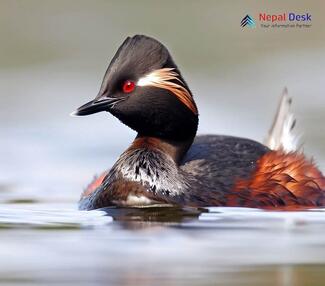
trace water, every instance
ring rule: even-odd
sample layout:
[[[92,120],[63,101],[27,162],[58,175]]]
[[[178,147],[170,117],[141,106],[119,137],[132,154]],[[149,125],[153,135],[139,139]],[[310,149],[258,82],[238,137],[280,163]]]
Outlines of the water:
[[[272,212],[240,208],[178,209],[174,208],[142,209],[107,209],[98,211],[84,212],[73,210],[73,205],[12,204],[0,207],[1,254],[2,260],[0,272],[0,284],[5,285],[172,285],[320,285],[324,279],[325,261],[325,234],[319,230],[325,226],[324,210],[312,210],[304,212]]]

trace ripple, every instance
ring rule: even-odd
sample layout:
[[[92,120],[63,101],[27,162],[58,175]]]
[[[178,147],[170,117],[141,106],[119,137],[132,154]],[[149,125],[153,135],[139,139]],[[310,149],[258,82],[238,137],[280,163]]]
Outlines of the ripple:
[[[10,207],[6,206],[0,206],[0,228],[4,229],[13,228],[21,229],[22,228],[49,229],[75,229],[101,227],[104,226],[112,222],[112,218],[102,211],[89,211],[89,212],[67,209],[51,209],[33,208],[35,209],[27,208],[21,208],[11,205]]]

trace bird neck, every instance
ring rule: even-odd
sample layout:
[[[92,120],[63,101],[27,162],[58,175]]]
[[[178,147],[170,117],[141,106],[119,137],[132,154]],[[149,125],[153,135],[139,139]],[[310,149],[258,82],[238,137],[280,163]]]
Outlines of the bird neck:
[[[156,137],[144,136],[138,134],[129,149],[139,149],[144,148],[153,149],[157,149],[172,158],[172,159],[178,166],[188,150],[193,143],[194,137],[189,138],[181,141],[177,141],[166,139]]]

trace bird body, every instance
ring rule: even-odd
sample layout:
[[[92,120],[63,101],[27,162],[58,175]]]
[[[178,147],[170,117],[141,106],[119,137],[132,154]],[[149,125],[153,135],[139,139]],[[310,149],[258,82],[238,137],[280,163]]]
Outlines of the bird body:
[[[76,111],[76,115],[85,115],[101,111],[108,111],[137,132],[137,136],[129,148],[120,156],[115,164],[92,182],[83,193],[79,204],[80,208],[88,210],[110,206],[132,207],[137,206],[169,205],[199,207],[210,206],[239,206],[265,208],[270,207],[325,206],[325,178],[313,163],[305,158],[302,153],[284,148],[288,145],[292,149],[289,140],[294,121],[289,111],[290,104],[287,95],[283,96],[276,118],[267,140],[268,147],[252,140],[237,137],[216,135],[196,136],[198,121],[198,111],[191,92],[166,48],[159,42],[149,37],[137,35],[126,39],[110,63],[98,96],[92,101],[82,106]]]

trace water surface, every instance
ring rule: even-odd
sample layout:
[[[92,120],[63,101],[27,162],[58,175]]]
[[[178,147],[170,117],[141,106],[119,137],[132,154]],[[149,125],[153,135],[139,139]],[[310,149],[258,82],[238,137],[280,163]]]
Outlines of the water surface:
[[[51,205],[47,204],[26,204],[8,204],[0,207],[1,256],[0,281],[2,285],[134,285],[296,285],[322,285],[325,267],[325,234],[320,231],[325,225],[324,210],[313,210],[302,212],[273,212],[239,208],[218,208],[194,209],[161,208],[127,209],[109,208],[97,211],[83,212],[75,210],[72,204]]]

